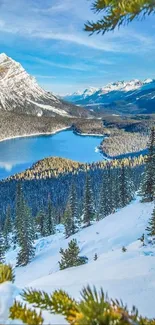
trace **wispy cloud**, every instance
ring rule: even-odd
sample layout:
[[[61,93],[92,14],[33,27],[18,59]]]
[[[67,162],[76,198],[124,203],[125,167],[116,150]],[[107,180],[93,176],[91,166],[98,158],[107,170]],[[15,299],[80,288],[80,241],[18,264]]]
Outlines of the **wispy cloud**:
[[[10,4],[10,0],[6,0],[1,8],[0,32],[15,34],[27,38],[33,38],[50,41],[57,41],[74,44],[78,46],[91,48],[97,50],[108,52],[127,53],[139,52],[139,49],[148,51],[154,47],[155,41],[154,37],[150,37],[146,34],[135,31],[130,28],[126,29],[122,29],[118,32],[108,34],[103,37],[98,35],[96,35],[89,37],[88,34],[83,31],[84,21],[91,16],[90,4],[83,0],[78,0],[78,6],[73,0],[60,0],[56,2],[52,0],[47,0],[45,3],[41,1],[35,2],[30,0],[28,5],[27,0],[16,0],[15,3]]]
[[[75,64],[69,64],[71,63],[66,64],[56,63],[49,60],[39,58],[35,57],[32,59],[36,62],[38,62],[44,65],[49,65],[47,66],[55,67],[63,69],[75,70],[80,71],[88,71],[92,68],[91,67],[90,65],[80,64],[79,63]]]
[[[36,74],[35,76],[36,78],[45,79],[50,79],[48,80],[52,79],[56,79],[56,76],[48,75],[42,75]]]

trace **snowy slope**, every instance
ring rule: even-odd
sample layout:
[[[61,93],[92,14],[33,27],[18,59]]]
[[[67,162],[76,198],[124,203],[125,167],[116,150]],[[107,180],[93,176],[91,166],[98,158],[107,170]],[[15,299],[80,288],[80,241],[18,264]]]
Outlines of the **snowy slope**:
[[[108,292],[110,297],[121,299],[130,307],[134,304],[138,307],[141,314],[151,317],[155,317],[154,301],[155,297],[155,247],[148,244],[145,248],[138,239],[145,231],[147,224],[153,209],[153,204],[142,204],[137,199],[128,206],[89,227],[82,230],[72,237],[65,239],[62,231],[56,235],[41,239],[36,242],[36,257],[28,266],[20,268],[16,268],[16,285],[19,287],[30,287],[51,292],[56,289],[61,288],[67,290],[73,297],[78,298],[82,287],[88,284],[97,286],[98,288],[102,286],[105,292]],[[60,259],[59,251],[60,247],[66,248],[69,242],[72,238],[76,238],[81,251],[81,256],[86,255],[89,259],[88,264],[81,266],[59,271],[58,262]],[[46,323],[50,321],[56,324],[60,324],[60,318],[56,316],[50,316],[46,313],[45,317]],[[15,265],[16,256],[17,252],[11,251],[7,255],[7,261]],[[122,253],[122,246],[127,247],[127,253]],[[98,256],[98,261],[92,260],[96,252]],[[63,323],[61,318],[61,324]]]
[[[0,109],[4,110],[13,111],[19,113],[24,113],[31,114],[39,116],[46,115],[51,116],[60,115],[68,117],[69,116],[73,116],[90,115],[85,113],[84,109],[63,102],[51,93],[47,92],[38,85],[34,77],[30,76],[19,63],[10,58],[6,54],[2,53],[0,56]]]

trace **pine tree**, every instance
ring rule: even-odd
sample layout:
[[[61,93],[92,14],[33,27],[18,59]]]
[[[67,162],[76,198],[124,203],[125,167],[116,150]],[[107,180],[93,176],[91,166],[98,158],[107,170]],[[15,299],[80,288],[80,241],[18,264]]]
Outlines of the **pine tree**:
[[[85,225],[86,226],[90,226],[92,220],[94,219],[95,215],[94,206],[92,190],[91,183],[91,179],[87,172],[86,177],[85,189],[84,198],[84,210],[83,221]]]
[[[64,219],[63,217],[64,221],[65,231],[66,238],[70,237],[73,233],[75,227],[74,226],[74,221],[72,217],[72,213],[71,208],[69,204],[68,203],[64,214]]]
[[[1,228],[0,231],[0,264],[4,263],[5,261],[5,244],[3,234]]]
[[[46,236],[54,235],[53,234],[55,233],[54,224],[54,219],[53,212],[54,214],[52,204],[50,196],[48,198],[48,207],[47,212],[44,218],[43,225],[43,234],[44,232]]]
[[[66,237],[67,238],[72,235],[76,233],[78,229],[79,221],[77,209],[77,203],[76,190],[74,185],[72,182],[71,188],[67,205],[64,216],[64,221]]]
[[[109,215],[113,212],[115,207],[114,204],[113,187],[113,176],[112,174],[110,165],[109,164],[103,176],[102,184],[100,194],[100,219],[101,219]]]
[[[37,215],[35,219],[36,226],[36,230],[40,233],[41,237],[47,236],[46,235],[47,228],[46,225],[46,218],[47,216],[43,209],[41,209]]]
[[[86,263],[86,259],[81,257],[79,257],[80,250],[75,239],[74,239],[70,241],[68,245],[68,249],[64,250],[61,247],[60,252],[61,256],[62,254],[61,261],[59,262],[60,270],[62,270],[70,267],[77,266],[78,266]]]
[[[14,231],[15,229],[14,240],[14,244],[18,243],[19,245],[19,240],[21,236],[21,226],[23,218],[23,213],[24,201],[24,197],[21,183],[19,182],[18,181],[16,188],[16,199],[15,214]]]
[[[133,191],[132,182],[130,178],[128,176],[128,171],[127,167],[124,166],[124,163],[122,163],[121,173],[120,178],[120,205],[121,207],[125,207],[131,200],[133,197]]]
[[[78,213],[78,209],[77,194],[75,185],[72,181],[71,188],[69,198],[69,204],[71,208],[72,218],[73,216],[74,223],[73,227],[77,228],[75,227],[80,223],[80,219]],[[74,233],[76,230],[77,229],[73,229]]]
[[[155,196],[155,128],[153,127],[151,131],[150,138],[148,146],[148,154],[146,159],[145,160],[146,164],[145,167],[145,171],[143,177],[142,186],[141,184],[140,194],[142,197],[142,202],[150,202],[154,200]]]
[[[5,222],[4,227],[4,231],[5,245],[6,249],[9,248],[9,239],[8,237],[12,230],[12,224],[11,213],[11,209],[9,205],[7,208]]]
[[[23,213],[23,217],[20,232],[20,237],[19,239],[20,249],[19,253],[17,257],[17,266],[24,266],[28,264],[34,256],[34,254],[35,250],[33,246],[34,240],[34,230],[33,219],[29,208],[26,204],[24,201],[24,203],[22,213]]]
[[[154,237],[155,235],[155,206],[152,214],[152,217],[151,217],[147,228],[146,229],[148,233],[149,236]]]

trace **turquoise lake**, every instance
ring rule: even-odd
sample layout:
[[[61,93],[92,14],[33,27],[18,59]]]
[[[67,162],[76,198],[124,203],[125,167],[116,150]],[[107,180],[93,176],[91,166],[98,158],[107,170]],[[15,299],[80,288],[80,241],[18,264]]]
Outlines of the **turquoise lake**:
[[[65,130],[52,135],[45,135],[26,137],[17,138],[0,142],[0,180],[14,174],[22,171],[30,167],[37,161],[46,157],[54,156],[66,158],[81,162],[87,162],[89,163],[99,161],[104,159],[103,155],[97,150],[97,148],[102,140],[102,137],[96,136],[83,136],[75,134],[72,130]]]

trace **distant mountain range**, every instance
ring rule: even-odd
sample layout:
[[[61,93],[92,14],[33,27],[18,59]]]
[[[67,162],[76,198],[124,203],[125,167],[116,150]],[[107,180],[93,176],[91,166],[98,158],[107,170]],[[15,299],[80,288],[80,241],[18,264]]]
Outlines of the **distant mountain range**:
[[[69,103],[64,102],[62,99],[58,98],[54,95],[42,89],[37,83],[34,77],[30,76],[19,63],[10,58],[6,54],[2,53],[0,56],[0,109],[6,111],[11,111],[18,114],[23,113],[32,115],[40,117],[42,116],[56,116],[60,115],[64,117],[88,117],[92,114],[87,110]]]
[[[62,98],[65,100],[74,103],[74,104],[84,106],[90,110],[97,112],[123,113],[125,114],[142,113],[146,114],[155,113],[155,80],[151,79],[147,79],[143,81],[135,79],[130,81],[120,81],[108,84],[105,87],[99,88],[90,87],[81,92],[79,91],[72,94],[67,95]]]

